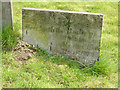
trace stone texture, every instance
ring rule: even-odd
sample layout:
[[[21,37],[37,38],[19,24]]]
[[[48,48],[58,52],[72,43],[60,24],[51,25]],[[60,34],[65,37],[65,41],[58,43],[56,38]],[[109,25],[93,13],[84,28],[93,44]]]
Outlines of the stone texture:
[[[2,31],[2,2],[0,0],[0,32],[2,32],[1,29]],[[2,33],[0,33],[0,34],[1,34]]]
[[[0,1],[0,64],[1,66],[1,62],[2,58],[1,60],[2,56],[2,3]]]
[[[1,84],[2,80],[2,12],[1,14],[2,10],[2,3],[0,1],[0,89],[2,89],[2,82]]]
[[[2,12],[1,11],[0,13],[2,13],[2,23],[2,27],[11,27],[12,25],[12,13],[11,6],[11,2],[10,1],[12,0],[9,0],[9,2],[1,2],[2,4]]]
[[[102,27],[103,15],[101,14],[90,13],[82,12],[66,11],[54,10],[40,9],[28,8],[24,8],[22,11],[22,25],[23,41],[27,42],[30,44],[37,46],[39,46],[44,49],[49,53],[53,55],[59,54],[57,55],[63,55],[70,58],[77,60],[81,63],[87,65],[93,64],[98,60],[100,51],[100,44]]]

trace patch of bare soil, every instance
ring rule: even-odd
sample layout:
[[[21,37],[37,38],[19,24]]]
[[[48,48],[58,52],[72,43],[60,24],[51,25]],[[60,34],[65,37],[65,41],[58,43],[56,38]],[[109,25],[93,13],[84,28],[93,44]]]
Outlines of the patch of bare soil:
[[[25,63],[26,61],[27,60],[31,58],[32,58],[32,57],[36,52],[36,50],[32,49],[34,50],[29,49],[29,47],[30,45],[22,41],[18,41],[17,46],[17,47],[13,49],[13,52],[15,52],[15,59],[18,61],[22,61],[22,63]]]

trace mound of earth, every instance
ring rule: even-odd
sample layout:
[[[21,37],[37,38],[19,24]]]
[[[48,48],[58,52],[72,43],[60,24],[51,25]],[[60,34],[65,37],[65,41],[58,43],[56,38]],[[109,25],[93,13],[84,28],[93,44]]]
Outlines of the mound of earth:
[[[12,51],[14,51],[16,55],[15,54],[15,59],[19,61],[25,61],[31,58],[32,58],[32,57],[36,52],[36,50],[34,49],[30,50],[32,49],[29,49],[29,47],[30,45],[22,41],[18,41],[17,47],[13,49],[15,50]]]

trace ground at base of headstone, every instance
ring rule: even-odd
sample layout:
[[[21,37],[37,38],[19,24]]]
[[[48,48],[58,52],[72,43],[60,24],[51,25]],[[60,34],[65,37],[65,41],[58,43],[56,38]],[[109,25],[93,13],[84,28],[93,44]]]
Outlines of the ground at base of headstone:
[[[15,60],[20,61],[23,63],[27,62],[25,61],[33,57],[36,52],[36,50],[35,49],[31,50],[33,49],[29,49],[29,47],[30,45],[24,42],[19,40],[17,43],[17,45],[13,50],[14,53],[15,51]]]
[[[6,88],[14,87],[17,88],[23,88],[27,86],[31,88],[34,88],[39,87],[37,88],[45,87],[46,89],[46,86],[50,88],[61,88],[59,87],[66,88],[72,88],[70,87],[77,88],[90,88],[109,87],[116,87],[116,82],[115,84],[117,78],[115,77],[117,74],[118,73],[114,73],[108,74],[111,72],[106,73],[108,69],[106,68],[109,68],[104,65],[103,67],[101,64],[97,64],[93,67],[87,68],[89,67],[84,68],[80,68],[78,64],[79,63],[77,63],[62,56],[52,56],[48,54],[47,54],[39,48],[33,46],[26,43],[22,41],[18,41],[17,46],[11,51],[13,52],[6,52],[6,54],[3,54],[3,79],[3,87]],[[115,78],[112,81],[111,83],[111,78]],[[114,80],[114,84],[113,82]]]

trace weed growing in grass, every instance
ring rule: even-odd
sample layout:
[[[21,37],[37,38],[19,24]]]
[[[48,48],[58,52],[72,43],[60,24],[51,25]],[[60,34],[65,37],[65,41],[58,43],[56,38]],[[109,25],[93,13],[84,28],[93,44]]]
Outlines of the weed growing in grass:
[[[3,29],[2,32],[2,49],[5,50],[9,51],[13,49],[17,43],[17,42],[19,35],[16,30],[12,30],[12,27],[7,27]]]
[[[117,64],[116,66],[113,62],[109,62],[108,60],[102,59],[102,56],[100,61],[95,63],[95,64],[88,67],[85,67],[83,70],[82,68],[83,72],[90,73],[92,75],[96,75],[97,76],[102,75],[107,76],[114,71],[115,71],[115,68],[117,68]]]

